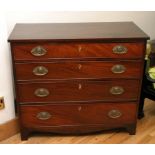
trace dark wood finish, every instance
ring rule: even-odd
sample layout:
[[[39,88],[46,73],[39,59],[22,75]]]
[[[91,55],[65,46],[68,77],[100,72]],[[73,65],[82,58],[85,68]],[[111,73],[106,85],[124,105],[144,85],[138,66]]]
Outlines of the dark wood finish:
[[[76,125],[80,125],[107,124],[112,124],[118,126],[128,123],[129,124],[136,121],[136,103],[129,103],[117,104],[113,103],[101,104],[97,103],[93,104],[64,104],[59,105],[55,104],[41,105],[20,105],[21,115],[22,125],[25,127],[29,128],[46,126],[50,127],[55,126],[65,126]],[[111,118],[107,115],[112,109],[116,109],[120,111],[122,115],[120,117],[116,118]],[[41,112],[48,112],[52,115],[49,119],[45,120],[41,120],[37,118],[37,114]]]
[[[30,131],[26,128],[21,128],[21,140],[27,140],[30,134]]]
[[[140,84],[141,83],[137,80],[116,80],[112,81],[89,81],[85,82],[81,81],[77,82],[68,82],[48,83],[28,83],[18,84],[19,100],[19,102],[41,102],[62,101],[88,101],[92,100],[113,101],[132,100],[136,100],[138,99],[138,95]],[[45,97],[37,97],[34,93],[37,88],[43,88],[48,89],[49,93],[49,95]],[[110,89],[115,86],[119,86],[124,88],[124,94],[114,95],[110,93]]]
[[[37,60],[41,61],[41,60],[62,59],[87,58],[131,58],[133,59],[142,58],[144,45],[146,45],[142,42],[134,43],[125,43],[119,42],[117,43],[33,43],[29,44],[23,43],[13,43],[12,46],[14,54],[13,53],[15,61],[20,60]],[[38,57],[32,55],[31,50],[38,46],[40,46],[44,48],[47,52],[45,55]],[[119,54],[113,53],[113,48],[118,45],[122,45],[126,47],[128,49],[127,53],[121,54]]]
[[[64,79],[106,79],[113,78],[115,75],[115,78],[141,78],[141,74],[142,70],[141,61],[136,60],[136,61],[86,61],[75,61],[55,62],[49,63],[45,62],[39,63],[34,62],[32,63],[17,63],[15,64],[17,81],[41,80]],[[33,72],[34,68],[39,67],[37,66],[42,66],[46,68],[48,71],[48,73],[44,75],[40,76],[41,75],[35,75]],[[116,65],[122,65],[125,67],[125,71],[121,73],[113,73],[112,71],[112,67]]]
[[[136,133],[136,124],[134,123],[132,124],[130,124],[126,126],[126,130],[128,131],[130,135],[135,135]]]
[[[132,22],[102,22],[104,23],[99,22],[100,23],[55,23],[49,24],[51,23],[44,24],[40,23],[34,24],[16,24],[16,25],[8,40],[11,42],[23,42],[31,41],[29,42],[36,41],[56,41],[56,42],[60,41],[64,41],[71,40],[69,41],[80,40],[89,40],[87,41],[94,40],[106,40],[104,41],[111,40],[116,40],[120,39],[123,40],[127,40],[131,39],[131,40],[135,39],[140,40],[149,39],[149,36],[142,31],[139,27]]]
[[[116,128],[125,128],[131,134],[135,134],[136,130],[136,124],[137,112],[139,103],[141,87],[146,40],[150,38],[132,22],[109,22],[107,23],[84,23],[40,24],[17,24],[14,29],[9,38],[11,44],[11,48],[14,70],[17,106],[19,114],[21,130],[21,139],[26,140],[31,132],[37,131],[42,132],[49,132],[65,134],[78,134],[89,133]],[[34,75],[33,71],[36,66],[41,66],[46,67],[46,74],[42,76]],[[111,69],[116,64],[122,65],[126,68],[125,72],[114,74]],[[113,52],[114,46],[124,46],[123,54],[118,54]],[[111,95],[110,90],[112,86],[117,86],[118,90],[113,90],[118,95]],[[38,97],[33,93],[38,94],[37,88],[44,88],[39,92],[39,96],[49,95],[45,97]],[[39,46],[38,50],[33,49]],[[41,56],[35,56],[32,54],[39,55]],[[40,47],[44,48],[40,51]],[[118,94],[122,91],[122,94]]]
[[[144,117],[144,110],[143,112],[144,105],[145,95],[146,97],[145,93],[144,88],[146,88],[146,87],[149,83],[146,77],[145,73],[146,65],[147,61],[145,60],[144,66],[143,77],[142,81],[142,85],[141,88],[142,86],[140,97],[140,101],[138,109],[138,119],[140,119]]]
[[[91,134],[105,132],[105,134],[106,134],[105,130],[109,130],[114,129],[112,130],[117,129],[115,130],[121,129],[121,132],[123,128],[124,129],[131,135],[135,135],[136,128],[137,127],[132,125],[134,124],[129,125],[119,124],[121,125],[115,124],[111,124],[107,123],[109,124],[94,124],[78,125],[60,126],[62,125],[58,126],[33,126],[33,128],[28,128],[32,130],[30,131],[26,128],[23,129],[25,130],[21,132],[21,140],[27,140],[29,138],[30,134],[37,131],[38,133],[42,132],[43,133],[47,132],[47,133],[51,132],[56,134],[67,135],[71,136],[70,135],[78,136]],[[50,135],[53,136],[53,135],[54,134]],[[27,137],[26,135],[27,133]]]

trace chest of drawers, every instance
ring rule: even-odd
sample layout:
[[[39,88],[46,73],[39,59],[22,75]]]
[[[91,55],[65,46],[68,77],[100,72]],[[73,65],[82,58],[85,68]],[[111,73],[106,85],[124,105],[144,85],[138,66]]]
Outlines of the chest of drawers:
[[[149,37],[139,28],[133,22],[113,22],[109,23],[85,23],[51,24],[17,24],[10,35],[9,40],[11,47],[15,83],[16,97],[16,102],[20,121],[21,131],[21,139],[26,140],[31,132],[37,131],[42,132],[49,132],[65,134],[74,134],[91,133],[107,129],[118,128],[125,128],[131,134],[135,134],[136,129],[137,111],[139,100],[143,70],[144,61],[144,57],[146,42]]]

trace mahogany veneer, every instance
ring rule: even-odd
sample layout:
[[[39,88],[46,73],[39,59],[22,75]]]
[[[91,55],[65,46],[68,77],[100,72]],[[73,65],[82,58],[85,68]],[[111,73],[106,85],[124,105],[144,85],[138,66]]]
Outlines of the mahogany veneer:
[[[95,132],[107,129],[118,128],[125,128],[131,134],[135,134],[136,130],[137,111],[139,104],[139,99],[141,88],[142,77],[144,65],[144,57],[146,42],[149,38],[141,29],[131,22],[112,22],[110,23],[85,23],[39,24],[17,24],[14,29],[9,38],[11,44],[11,48],[14,72],[16,93],[16,102],[20,119],[21,133],[21,139],[26,140],[31,132],[37,131],[44,132],[49,132],[65,134],[77,134]]]
[[[75,61],[49,62],[51,63],[43,62],[36,62],[30,63],[32,62],[20,63],[15,63],[16,73],[18,82],[19,81],[38,80],[42,80],[55,79],[53,80],[59,79],[57,80],[64,79],[106,79],[113,78],[114,74],[116,78],[127,78],[140,79],[142,71],[141,64],[139,60],[127,61],[120,60],[122,61],[118,61],[112,60],[114,61]],[[47,74],[43,76],[36,76],[33,72],[33,71],[37,66],[41,66],[46,67],[47,71],[48,69],[48,74]],[[120,64],[124,66],[126,68],[124,72],[120,74],[115,74],[112,72],[112,68],[116,65],[120,65]]]
[[[17,85],[18,89],[19,93],[20,91],[19,99],[21,103],[30,102],[40,102],[61,101],[88,101],[95,100],[110,101],[133,100],[137,100],[139,96],[140,84],[141,83],[137,80],[113,80],[109,81],[79,81],[73,82],[75,81],[63,82],[55,82],[50,83],[45,82],[39,83],[20,83]],[[48,89],[49,93],[50,94],[46,97],[37,97],[34,93],[38,88],[39,87]],[[117,95],[113,94],[112,95],[110,91],[112,87],[116,87],[114,86],[119,86],[123,87],[124,91],[124,93]]]
[[[67,105],[65,104],[58,104],[60,105],[55,104],[35,105],[24,105],[20,106],[20,109],[22,114],[21,118],[23,121],[24,126],[28,128],[35,128],[40,126],[45,127],[50,125],[51,127],[54,126],[63,126],[68,125],[66,126],[75,125],[87,125],[93,124],[91,125],[100,124],[107,124],[107,126],[111,124],[120,125],[120,127],[123,122],[124,124],[127,122],[132,124],[134,120],[135,122],[136,116],[136,104],[131,102],[131,103],[120,104],[110,103],[103,103],[85,104],[81,103],[73,104],[68,103]],[[121,117],[117,119],[113,119],[109,118],[107,114],[112,108],[115,108],[121,110],[123,117]],[[51,118],[46,121],[39,120],[36,116],[40,111],[47,111],[52,114]]]
[[[12,46],[15,60],[48,60],[62,58],[66,59],[68,58],[72,59],[83,58],[142,58],[143,51],[144,47],[144,44],[140,42],[141,43],[124,43],[120,42],[116,43],[90,43],[82,43],[84,42],[76,43],[72,43],[68,42],[70,43],[33,43],[29,44],[25,43],[24,44],[20,43],[13,43]],[[42,46],[42,47],[48,51],[49,52],[45,55],[39,58],[34,56],[29,52],[38,45]],[[124,55],[117,55],[112,52],[113,47],[117,46],[115,45],[122,45],[128,48],[128,53],[127,53]]]

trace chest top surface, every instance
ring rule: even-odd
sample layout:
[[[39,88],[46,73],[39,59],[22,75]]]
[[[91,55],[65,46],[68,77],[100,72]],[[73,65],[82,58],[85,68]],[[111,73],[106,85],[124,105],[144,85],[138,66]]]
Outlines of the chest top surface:
[[[142,31],[137,25],[132,22],[106,22],[100,23],[102,22],[98,22],[96,23],[38,23],[20,24],[16,24],[12,32],[9,37],[8,41],[11,42],[42,41],[56,41],[79,40],[104,40],[111,40],[130,39],[128,40],[137,39],[144,40],[149,39],[149,36]]]

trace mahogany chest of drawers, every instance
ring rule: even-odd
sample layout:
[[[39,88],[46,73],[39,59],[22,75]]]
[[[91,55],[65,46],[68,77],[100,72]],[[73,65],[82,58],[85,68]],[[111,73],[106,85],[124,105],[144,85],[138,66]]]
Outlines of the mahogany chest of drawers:
[[[11,47],[15,83],[16,97],[16,102],[20,121],[21,131],[21,139],[26,140],[31,132],[35,131],[44,132],[49,132],[65,134],[74,134],[91,133],[107,129],[118,128],[124,128],[131,134],[135,134],[136,129],[137,111],[139,103],[144,61],[144,57],[146,42],[149,37],[139,28],[133,22],[111,22],[109,23],[84,23],[40,24],[17,24],[10,35],[9,40]]]

